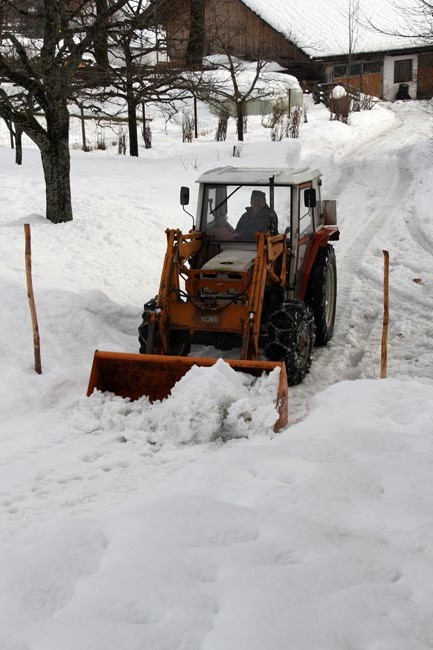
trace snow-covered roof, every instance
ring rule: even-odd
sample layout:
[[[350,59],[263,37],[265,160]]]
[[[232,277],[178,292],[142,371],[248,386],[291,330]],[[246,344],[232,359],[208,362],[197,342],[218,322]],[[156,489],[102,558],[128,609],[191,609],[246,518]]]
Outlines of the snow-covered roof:
[[[273,61],[265,65],[257,80],[257,63],[244,61],[231,56],[231,58],[236,70],[236,81],[238,90],[245,95],[249,94],[245,110],[247,115],[259,115],[270,113],[275,102],[278,99],[287,101],[288,94],[290,90],[291,106],[302,105],[303,95],[298,79],[294,76],[279,72],[273,69],[284,69]],[[227,56],[221,55],[213,55],[205,58],[204,63],[209,65],[216,66],[197,73],[192,73],[192,78],[199,78],[207,83],[211,89],[203,99],[209,103],[214,114],[219,114],[222,104],[233,117],[236,113],[235,106],[232,100],[235,93],[232,76]]]
[[[320,171],[316,169],[305,168],[303,169],[279,168],[268,167],[266,168],[250,167],[252,168],[227,166],[213,169],[208,171],[201,175],[197,181],[199,183],[261,185],[269,185],[270,178],[274,178],[275,185],[297,184],[309,181],[320,175]]]
[[[311,57],[321,57],[348,53],[349,48],[349,7],[357,3],[350,0],[242,0],[243,4],[249,8],[271,26],[293,42]],[[411,47],[420,45],[420,39],[415,37],[403,37],[392,34],[405,33],[416,33],[416,23],[417,15],[410,12],[418,7],[418,17],[420,13],[418,0],[359,0],[359,7],[355,31],[355,41],[353,47],[355,53],[382,51]],[[373,29],[373,25],[389,34],[385,34]],[[422,31],[422,19],[420,15],[419,22]]]

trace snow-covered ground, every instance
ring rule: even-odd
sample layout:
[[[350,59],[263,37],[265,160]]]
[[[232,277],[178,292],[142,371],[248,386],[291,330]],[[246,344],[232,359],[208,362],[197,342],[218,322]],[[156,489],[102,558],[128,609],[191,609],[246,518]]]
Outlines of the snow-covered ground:
[[[72,152],[74,222],[58,226],[45,222],[41,166],[35,149],[25,150],[23,167],[15,167],[11,150],[0,147],[1,208],[0,327],[0,649],[10,650],[414,650],[433,648],[433,322],[433,216],[433,104],[413,102],[377,105],[372,111],[353,115],[349,126],[330,121],[324,106],[311,106],[299,140],[269,143],[269,133],[251,120],[240,158],[233,158],[234,126],[227,143],[214,143],[209,135],[189,145],[169,138],[135,160],[114,151]],[[229,164],[257,164],[311,165],[322,169],[324,198],[337,198],[341,240],[336,245],[339,274],[338,313],[333,341],[315,354],[312,369],[303,385],[290,389],[290,426],[278,435],[272,435],[271,383],[251,389],[223,367],[190,378],[165,404],[131,403],[101,395],[84,398],[94,349],[135,351],[142,304],[156,293],[165,245],[165,227],[190,228],[190,218],[178,207],[179,185],[190,185],[194,204],[196,177],[208,168]],[[24,266],[23,223],[31,223],[34,284],[41,337],[43,375],[35,375]],[[383,248],[390,252],[391,315],[387,380],[379,380],[382,315]],[[253,417],[249,426],[240,418],[246,403]]]

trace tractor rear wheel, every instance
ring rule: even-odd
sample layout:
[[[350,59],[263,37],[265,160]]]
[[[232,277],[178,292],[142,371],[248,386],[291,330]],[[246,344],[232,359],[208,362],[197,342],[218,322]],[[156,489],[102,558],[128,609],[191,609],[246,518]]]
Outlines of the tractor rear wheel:
[[[311,272],[306,293],[305,301],[311,308],[314,314],[316,330],[316,346],[324,346],[332,337],[334,329],[336,310],[337,284],[337,278],[336,259],[334,249],[330,244],[325,248],[319,249],[314,263]]]
[[[296,300],[288,300],[283,303],[279,309],[271,314],[268,323],[268,337],[265,352],[268,359],[272,361],[285,361],[289,386],[301,383],[311,367],[311,356],[315,339],[315,332],[314,317],[312,311],[304,302]]]
[[[138,351],[142,354],[145,354],[147,345],[148,335],[148,318],[150,313],[156,309],[156,299],[152,299],[146,303],[143,308],[142,318],[142,322],[138,328],[138,332],[139,334],[138,338],[140,346]]]

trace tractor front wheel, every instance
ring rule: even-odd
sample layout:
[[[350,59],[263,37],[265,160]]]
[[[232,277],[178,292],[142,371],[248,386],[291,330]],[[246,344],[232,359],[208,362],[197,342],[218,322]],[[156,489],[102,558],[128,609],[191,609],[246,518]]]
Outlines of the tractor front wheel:
[[[288,381],[289,386],[301,383],[311,367],[311,356],[315,339],[315,332],[314,317],[312,311],[304,302],[296,300],[288,300],[283,303],[279,309],[271,314],[268,324],[268,338],[265,350],[266,357],[272,361],[284,361],[286,365]]]
[[[337,279],[336,258],[333,246],[329,245],[325,248],[319,249],[311,271],[306,294],[305,301],[311,308],[314,314],[316,330],[316,346],[324,346],[332,337],[334,329],[336,310],[337,284]]]

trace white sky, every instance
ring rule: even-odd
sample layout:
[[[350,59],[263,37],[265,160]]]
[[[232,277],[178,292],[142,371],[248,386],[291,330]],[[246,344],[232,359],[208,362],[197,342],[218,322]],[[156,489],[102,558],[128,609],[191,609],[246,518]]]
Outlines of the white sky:
[[[35,149],[25,149],[23,167],[14,166],[12,150],[0,146],[0,252],[0,362],[0,647],[4,650],[288,650],[348,650],[428,650],[432,640],[433,528],[433,333],[432,206],[433,196],[432,104],[424,102],[378,104],[373,111],[352,115],[350,126],[330,121],[325,107],[310,105],[299,139],[273,143],[258,119],[250,119],[240,159],[231,156],[236,134],[231,121],[227,142],[216,143],[210,131],[192,144],[181,144],[180,130],[135,159],[117,155],[115,147],[89,153],[72,150],[73,222],[57,226],[45,221],[41,163]],[[326,348],[315,351],[311,373],[289,396],[290,427],[276,436],[271,433],[273,405],[266,387],[256,395],[223,370],[191,376],[166,403],[151,406],[106,396],[84,397],[94,348],[136,352],[142,303],[155,295],[165,248],[165,227],[191,228],[178,203],[180,185],[190,185],[193,205],[198,191],[193,181],[207,169],[228,164],[263,165],[319,167],[323,173],[323,196],[337,199],[341,241],[335,245],[339,272],[338,309],[334,338]],[[33,373],[32,337],[25,285],[23,223],[32,226],[33,278],[40,327],[43,375]],[[382,309],[383,248],[390,251],[391,318],[389,336],[389,380],[379,380]]]

